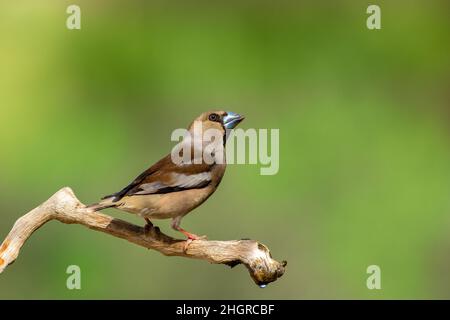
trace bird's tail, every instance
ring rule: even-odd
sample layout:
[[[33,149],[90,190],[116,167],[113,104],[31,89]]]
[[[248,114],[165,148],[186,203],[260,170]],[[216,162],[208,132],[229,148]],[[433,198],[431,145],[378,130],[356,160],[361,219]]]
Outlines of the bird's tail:
[[[116,202],[114,202],[114,197],[109,197],[111,198],[103,198],[100,202],[89,205],[86,207],[94,211],[99,211],[108,208],[116,207],[118,203]]]

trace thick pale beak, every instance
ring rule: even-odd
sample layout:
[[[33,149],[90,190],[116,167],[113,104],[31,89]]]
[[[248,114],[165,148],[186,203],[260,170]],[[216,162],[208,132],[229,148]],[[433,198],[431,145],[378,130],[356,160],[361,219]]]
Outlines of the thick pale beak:
[[[236,127],[243,119],[244,121],[244,116],[242,116],[236,113],[227,111],[227,115],[223,117],[223,124],[226,129],[232,129]]]

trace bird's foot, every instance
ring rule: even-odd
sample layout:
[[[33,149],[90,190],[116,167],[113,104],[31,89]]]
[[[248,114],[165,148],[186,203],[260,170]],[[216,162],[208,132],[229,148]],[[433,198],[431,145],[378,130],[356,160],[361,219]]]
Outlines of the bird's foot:
[[[154,227],[152,223],[149,219],[145,218],[146,224],[144,227],[144,231],[146,235],[147,234],[150,233],[153,228]]]
[[[190,233],[186,231],[184,232],[183,232],[188,238],[185,242],[183,248],[184,253],[186,253],[190,244],[195,240],[203,240],[207,239],[207,237],[206,235],[200,236]]]
[[[199,236],[195,234],[189,232],[185,230],[178,225],[174,224],[176,225],[172,225],[173,228],[178,231],[182,233],[188,238],[185,242],[183,248],[184,253],[186,253],[189,246],[194,240],[201,240],[206,239],[206,236]]]

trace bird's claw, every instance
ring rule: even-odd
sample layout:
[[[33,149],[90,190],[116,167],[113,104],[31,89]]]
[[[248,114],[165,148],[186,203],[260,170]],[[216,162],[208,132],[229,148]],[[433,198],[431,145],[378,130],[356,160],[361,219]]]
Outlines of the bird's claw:
[[[146,235],[150,233],[154,227],[154,226],[150,220],[149,219],[145,219],[146,221],[146,225],[144,227],[144,232]]]
[[[183,248],[183,252],[186,253],[190,244],[194,241],[197,240],[206,240],[207,238],[207,236],[205,235],[201,236],[193,235],[191,234],[185,242]]]
[[[189,239],[185,240],[183,247],[183,252],[186,253],[190,244],[193,240],[194,239],[188,238]]]

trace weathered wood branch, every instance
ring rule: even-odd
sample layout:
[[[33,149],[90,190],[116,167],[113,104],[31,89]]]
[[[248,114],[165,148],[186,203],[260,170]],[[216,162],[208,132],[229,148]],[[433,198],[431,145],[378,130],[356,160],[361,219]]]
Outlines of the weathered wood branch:
[[[94,230],[103,232],[126,240],[143,247],[156,250],[167,256],[178,256],[205,260],[217,264],[225,264],[233,267],[241,263],[245,265],[256,284],[263,285],[277,280],[285,271],[286,261],[280,262],[273,259],[267,247],[253,240],[242,240],[220,241],[196,240],[190,243],[186,250],[184,240],[175,239],[162,233],[157,226],[149,230],[89,209],[77,199],[72,190],[67,187],[60,190],[42,204],[17,220],[12,229],[0,247],[0,274],[9,265],[15,261],[21,248],[32,233],[50,220],[56,220],[68,224],[79,224]]]

